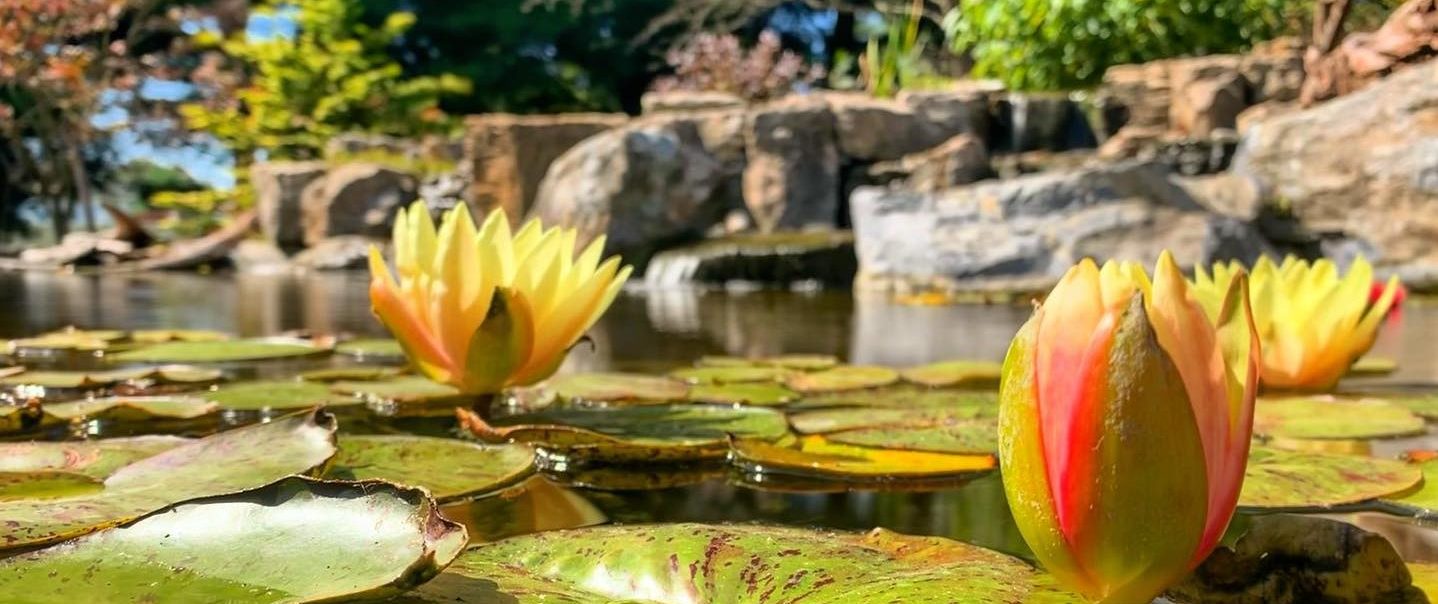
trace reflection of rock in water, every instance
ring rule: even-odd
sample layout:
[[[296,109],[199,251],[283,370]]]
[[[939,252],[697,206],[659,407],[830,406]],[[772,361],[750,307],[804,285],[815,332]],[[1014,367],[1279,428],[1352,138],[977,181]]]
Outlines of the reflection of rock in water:
[[[913,306],[896,304],[885,297],[859,294],[854,302],[851,362],[857,364],[872,364],[905,367],[946,359],[1002,359],[1010,340],[1032,311],[1024,306],[995,305]]]
[[[647,317],[654,329],[660,332],[682,334],[697,334],[701,329],[698,309],[701,293],[698,288],[684,287],[646,290],[645,297]]]

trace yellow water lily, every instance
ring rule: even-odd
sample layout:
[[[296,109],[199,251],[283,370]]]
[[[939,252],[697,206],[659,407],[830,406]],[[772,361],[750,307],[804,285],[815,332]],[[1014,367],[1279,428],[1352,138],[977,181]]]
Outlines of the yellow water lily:
[[[1400,287],[1396,277],[1389,280],[1375,301],[1370,296],[1373,285],[1373,268],[1363,257],[1358,258],[1341,277],[1335,263],[1325,259],[1310,263],[1290,256],[1277,266],[1266,257],[1260,259],[1251,270],[1251,299],[1255,322],[1262,344],[1262,382],[1265,387],[1286,390],[1331,390],[1354,362],[1372,347],[1383,319],[1390,311]],[[1238,263],[1214,265],[1212,275],[1201,268],[1196,270],[1194,292],[1211,318],[1215,316],[1230,281],[1244,270]]]
[[[532,220],[513,234],[503,212],[492,212],[478,229],[463,203],[444,215],[437,229],[425,205],[418,202],[397,215],[393,233],[396,280],[377,248],[370,249],[371,299],[374,312],[398,341],[414,365],[428,378],[474,394],[495,393],[507,387],[533,384],[554,374],[568,351],[609,307],[632,271],[613,256],[601,262],[605,240],[601,236],[576,256],[576,230],[544,227]]]

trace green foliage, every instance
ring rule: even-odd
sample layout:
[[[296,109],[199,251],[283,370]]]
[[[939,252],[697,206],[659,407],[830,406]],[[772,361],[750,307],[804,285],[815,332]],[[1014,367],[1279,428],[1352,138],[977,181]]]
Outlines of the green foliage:
[[[901,90],[935,86],[947,80],[935,74],[935,70],[925,54],[929,47],[923,29],[922,2],[915,2],[905,14],[888,16],[887,21],[887,32],[869,37],[863,54],[856,56],[840,48],[834,54],[835,76],[831,78],[831,84],[837,88],[861,88],[875,97],[892,97]]]
[[[963,2],[948,14],[944,24],[954,50],[971,52],[975,61],[975,75],[1000,79],[1011,88],[1022,90],[1053,90],[1085,87],[1097,84],[1108,66],[1181,56],[1238,51],[1286,32],[1307,3],[1296,0],[1161,0],[1142,2],[1131,0],[988,0]]]
[[[248,74],[248,84],[234,91],[233,102],[186,105],[181,111],[190,127],[210,132],[233,149],[243,164],[253,151],[264,148],[272,158],[315,158],[327,140],[344,132],[363,131],[403,136],[445,130],[452,125],[437,105],[442,95],[469,93],[469,82],[448,74],[429,77],[405,78],[400,64],[388,56],[386,48],[401,37],[416,23],[413,13],[390,13],[377,27],[362,23],[359,0],[305,0],[295,8],[278,0],[270,0],[253,9],[257,14],[291,10],[298,30],[293,38],[274,36],[255,40],[241,34],[220,44],[226,54],[243,64]]]

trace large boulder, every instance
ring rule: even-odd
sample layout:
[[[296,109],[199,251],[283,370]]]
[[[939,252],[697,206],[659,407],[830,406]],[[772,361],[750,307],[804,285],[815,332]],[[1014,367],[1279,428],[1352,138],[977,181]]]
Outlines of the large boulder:
[[[908,105],[898,100],[877,98],[863,92],[839,92],[821,95],[833,113],[839,150],[846,159],[868,162],[892,160],[933,147],[952,135],[921,116]]]
[[[745,100],[735,95],[723,92],[709,91],[675,90],[673,91],[650,91],[643,94],[640,101],[642,113],[646,115],[657,113],[685,112],[718,109],[743,109],[746,104]]]
[[[378,238],[388,236],[392,228],[394,216],[401,207],[416,199],[418,182],[413,175],[380,164],[364,163],[349,163],[335,167],[306,187],[302,194],[302,205],[304,240],[306,245],[315,245],[330,237],[357,235]]]
[[[812,231],[814,232],[730,235],[706,240],[692,245],[664,251],[654,256],[645,275],[645,284],[655,289],[699,283],[721,285],[733,282],[744,282],[775,286],[790,286],[801,283],[817,283],[830,287],[849,287],[857,270],[852,234],[846,231]]]
[[[1210,211],[1179,186],[1171,172],[1153,163],[1125,162],[1063,172],[1026,175],[1011,180],[985,181],[932,194],[862,187],[851,197],[851,209],[860,265],[859,288],[897,290],[927,289],[960,290],[995,287],[1042,288],[1084,257],[1152,262],[1163,249],[1170,249],[1185,267],[1230,258],[1248,261],[1269,250],[1265,240],[1242,220]]]
[[[907,156],[897,161],[875,164],[870,170],[871,179],[880,182],[902,180],[908,189],[923,192],[932,192],[974,182],[992,175],[988,152],[981,138],[972,134],[961,134],[933,148]]]
[[[266,240],[279,247],[292,249],[304,246],[304,231],[302,221],[302,194],[308,186],[325,175],[328,168],[324,162],[308,161],[304,162],[271,162],[255,164],[250,169],[250,179],[255,192],[255,203],[260,229]]]
[[[830,227],[838,222],[840,190],[840,156],[835,117],[828,103],[815,98],[795,98],[756,108],[749,113],[745,132],[747,163],[743,175],[743,199],[760,230],[766,232],[783,229],[797,229],[813,226]]]
[[[1241,59],[1235,55],[1215,55],[1203,57],[1173,60],[1169,64],[1169,82],[1172,102],[1169,119],[1171,129],[1180,134],[1198,137],[1206,136],[1217,128],[1235,128],[1238,114],[1247,107],[1247,85],[1239,70]]]
[[[1288,112],[1248,124],[1232,169],[1259,182],[1265,200],[1281,200],[1308,229],[1324,234],[1326,239],[1344,239],[1364,250],[1381,267],[1405,273],[1427,274],[1438,262],[1438,158],[1438,76],[1438,60],[1401,71],[1362,90],[1304,110]]]
[[[742,163],[742,130],[742,112],[719,111],[646,117],[586,139],[554,161],[541,184],[531,214],[546,224],[577,228],[581,247],[601,235],[607,235],[608,251],[619,254],[641,271],[653,253],[672,244],[700,237],[706,229],[722,220],[726,211],[738,201],[725,196],[726,184],[735,179]]]
[[[947,138],[963,134],[971,134],[985,139],[991,135],[992,123],[992,105],[995,97],[1003,91],[1001,84],[988,85],[978,82],[950,89],[932,90],[906,90],[899,93],[897,100],[908,107],[921,119],[933,125]]]
[[[466,118],[463,144],[465,159],[472,173],[468,202],[477,215],[482,216],[495,209],[503,209],[515,223],[530,210],[537,196],[540,184],[552,163],[563,154],[585,139],[623,124],[629,119],[621,114],[576,114],[542,115],[483,114]]]

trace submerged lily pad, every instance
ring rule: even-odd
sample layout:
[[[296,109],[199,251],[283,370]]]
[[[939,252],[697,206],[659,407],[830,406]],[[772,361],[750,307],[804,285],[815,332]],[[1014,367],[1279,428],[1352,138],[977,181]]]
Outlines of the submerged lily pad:
[[[102,480],[122,466],[149,457],[190,442],[188,438],[156,435],[125,438],[118,438],[87,441],[57,442],[38,441],[32,442],[0,443],[0,472],[19,473],[60,471],[79,474]]]
[[[376,358],[401,359],[405,357],[404,352],[398,341],[391,339],[359,339],[342,342],[336,345],[335,352],[362,358]]]
[[[22,499],[0,502],[0,518],[7,520],[7,530],[0,538],[0,550],[51,543],[123,523],[173,503],[189,499],[232,493],[261,486],[292,474],[307,472],[321,465],[334,454],[333,436],[335,425],[334,418],[317,410],[283,417],[270,422],[223,432],[187,443],[120,468],[105,479],[103,490],[89,495],[56,501]]]
[[[457,409],[463,427],[482,439],[493,442],[512,440],[536,445],[552,455],[588,460],[631,461],[667,461],[718,457],[726,454],[728,436],[766,440],[777,439],[789,432],[783,415],[770,409],[755,407],[725,407],[705,405],[664,405],[608,408],[556,408],[504,418],[491,425],[469,410]]]
[[[110,528],[60,545],[0,560],[0,592],[18,595],[31,602],[146,602],[173,599],[218,602],[306,602],[391,596],[406,591],[436,575],[459,554],[467,540],[464,528],[440,516],[433,501],[420,491],[380,482],[328,483],[294,477],[248,492],[186,501],[147,516],[123,528]]]
[[[351,398],[337,396],[324,384],[291,380],[270,380],[228,384],[203,394],[206,399],[217,403],[220,407],[233,410],[296,409],[307,408],[325,404],[353,404],[358,402]]]
[[[1348,375],[1356,377],[1369,376],[1376,376],[1387,375],[1396,372],[1398,368],[1398,364],[1395,359],[1382,357],[1371,357],[1365,356],[1356,361],[1349,369]]]
[[[1265,508],[1288,508],[1325,507],[1381,498],[1410,489],[1422,480],[1422,473],[1417,467],[1398,461],[1336,454],[1291,452],[1264,447],[1252,447],[1239,503],[1243,506]]]
[[[880,448],[958,454],[993,454],[998,452],[997,420],[991,418],[955,421],[938,425],[907,425],[864,428],[831,433],[825,436],[832,442]]]
[[[1350,400],[1316,396],[1260,400],[1255,408],[1254,433],[1265,436],[1307,439],[1357,439],[1395,437],[1422,433],[1425,429],[1423,420],[1405,408],[1379,400],[1366,399]]]
[[[801,373],[790,376],[785,382],[788,387],[802,393],[830,392],[874,388],[891,385],[900,379],[899,373],[892,368],[875,366],[841,366],[830,369],[811,373]]]
[[[650,402],[666,402],[682,400],[688,395],[689,387],[684,383],[667,377],[619,373],[584,373],[564,375],[551,379],[549,385],[562,399],[578,401],[603,402],[637,401]]]
[[[512,485],[533,472],[534,452],[530,447],[522,445],[486,445],[452,439],[415,436],[344,436],[339,443],[340,449],[324,477],[344,480],[367,479],[382,479],[397,483],[425,487],[438,501],[445,502]]]
[[[701,385],[726,384],[757,382],[772,382],[780,380],[789,372],[785,369],[774,366],[735,366],[731,367],[697,367],[678,369],[669,373],[670,377],[692,384]]]
[[[254,339],[229,341],[175,341],[156,344],[113,355],[113,360],[121,362],[166,362],[211,363],[266,360],[306,356],[324,353],[329,350],[301,340],[287,339]]]
[[[868,480],[887,481],[940,478],[994,469],[997,463],[995,457],[989,454],[960,454],[875,448],[835,442],[821,435],[786,438],[776,442],[736,439],[732,445],[735,462],[748,471],[759,473],[775,472],[828,477],[850,480]]]
[[[437,403],[449,403],[463,397],[457,388],[435,382],[420,376],[399,376],[387,379],[362,381],[341,381],[330,384],[330,390],[338,394],[360,399],[372,403],[416,404]]]
[[[878,528],[867,534],[832,533],[780,527],[671,524],[640,526],[611,526],[540,533],[480,545],[463,553],[447,571],[406,597],[410,602],[550,602],[558,604],[594,604],[618,602],[722,602],[730,604],[758,604],[770,602],[1009,602],[1077,604],[1082,600],[1055,587],[1052,579],[1019,560],[975,546],[942,538],[907,536]]]
[[[1002,373],[1002,365],[998,362],[969,360],[952,360],[911,368],[900,372],[904,380],[932,387],[980,387],[997,386]]]
[[[767,406],[783,405],[798,399],[798,394],[778,384],[766,383],[737,383],[725,384],[697,385],[691,388],[688,397],[691,401],[705,403],[752,405]]]

